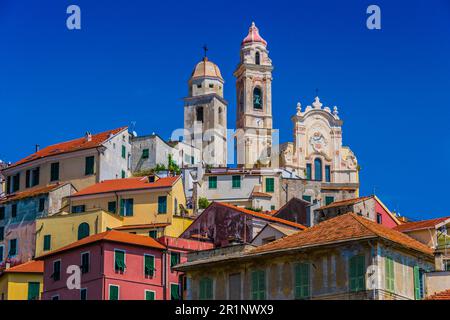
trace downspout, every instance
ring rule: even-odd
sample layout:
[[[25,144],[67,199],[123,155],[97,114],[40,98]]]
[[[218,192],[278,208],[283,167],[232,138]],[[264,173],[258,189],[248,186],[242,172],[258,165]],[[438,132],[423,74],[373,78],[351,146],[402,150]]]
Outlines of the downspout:
[[[99,183],[100,181],[100,161],[101,163],[100,159],[101,153],[98,146],[97,148],[96,146],[97,154],[98,154],[97,159],[98,160],[97,163],[96,181],[96,183]]]
[[[369,239],[368,243],[371,248],[372,266],[374,266],[374,271],[376,279],[375,280],[375,284],[373,288],[372,289],[373,296],[372,297],[374,301],[376,298],[376,289],[378,286],[378,276],[379,272],[378,268],[379,268],[377,259],[378,253],[378,245],[373,245]],[[375,267],[376,265],[376,269]]]
[[[167,277],[166,267],[167,263],[166,258],[167,260],[166,251],[165,249],[162,253],[162,280],[163,294],[164,300],[168,300],[167,297],[167,281],[166,277]]]

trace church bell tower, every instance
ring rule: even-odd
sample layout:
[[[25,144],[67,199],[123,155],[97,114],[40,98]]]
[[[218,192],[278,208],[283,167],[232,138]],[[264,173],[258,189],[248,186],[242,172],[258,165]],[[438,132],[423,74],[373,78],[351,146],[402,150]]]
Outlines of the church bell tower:
[[[271,93],[272,75],[273,66],[268,54],[267,43],[260,35],[258,29],[253,22],[247,35],[241,43],[240,58],[240,62],[234,73],[236,80],[237,105],[236,134],[237,157],[238,165],[245,168],[262,167],[270,166],[270,162],[272,145],[272,97]]]

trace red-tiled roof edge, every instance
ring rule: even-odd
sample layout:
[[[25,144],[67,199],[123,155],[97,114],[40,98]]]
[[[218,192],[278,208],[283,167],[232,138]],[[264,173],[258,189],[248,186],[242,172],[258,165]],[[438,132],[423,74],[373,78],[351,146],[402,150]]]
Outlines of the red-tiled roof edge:
[[[445,217],[430,219],[411,222],[407,222],[399,225],[393,228],[395,230],[401,232],[405,232],[422,230],[435,228],[437,225],[450,219],[450,216],[446,217]]]
[[[16,265],[8,269],[4,269],[2,273],[43,273],[43,265],[42,261],[31,260],[21,264]]]
[[[433,294],[425,298],[425,300],[450,300],[450,289],[446,289],[448,290],[441,291]]]

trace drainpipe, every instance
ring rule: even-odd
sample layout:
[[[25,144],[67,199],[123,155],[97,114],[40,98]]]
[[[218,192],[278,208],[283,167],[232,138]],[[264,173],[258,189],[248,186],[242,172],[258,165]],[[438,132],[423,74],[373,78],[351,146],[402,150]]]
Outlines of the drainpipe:
[[[167,264],[167,258],[166,251],[163,251],[162,254],[162,278],[163,294],[164,300],[167,300],[167,278],[166,280],[167,274],[166,266]]]
[[[375,285],[373,289],[372,287],[373,296],[373,300],[375,300],[376,296],[376,288],[378,284],[378,267],[379,269],[377,258],[378,251],[378,247],[377,245],[373,245],[371,241],[369,239],[368,243],[371,248],[371,252],[372,264],[375,268],[376,265],[376,269],[374,270],[376,279],[375,280]]]

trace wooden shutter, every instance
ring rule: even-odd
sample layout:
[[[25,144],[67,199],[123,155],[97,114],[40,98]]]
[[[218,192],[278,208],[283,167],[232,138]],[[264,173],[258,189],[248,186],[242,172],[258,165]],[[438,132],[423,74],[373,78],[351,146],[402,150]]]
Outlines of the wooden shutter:
[[[266,192],[274,192],[274,178],[266,178]]]
[[[125,199],[121,199],[120,202],[120,215],[123,216],[125,215]]]
[[[148,300],[155,300],[155,292],[151,291],[146,291],[145,294],[145,299]]]
[[[298,299],[302,299],[309,298],[310,296],[310,283],[309,264],[304,263],[300,263],[295,266],[295,298]]]
[[[145,271],[145,276],[153,277],[155,268],[154,265],[154,256],[149,255],[145,255],[144,258],[144,262],[145,268],[144,273]]]
[[[420,300],[421,299],[420,282],[420,273],[419,268],[418,266],[414,266],[414,286],[415,298],[416,300]]]
[[[40,291],[40,283],[38,282],[29,282],[28,285],[28,300],[37,300],[39,299]]]
[[[44,246],[43,250],[45,251],[50,250],[51,246],[51,235],[45,235],[44,238]]]
[[[159,196],[158,199],[158,213],[160,214],[167,213],[167,197],[165,196]]]
[[[114,285],[110,285],[109,290],[109,300],[118,300],[119,298],[119,287]]]
[[[115,250],[115,271],[118,272],[123,272],[125,269],[125,254],[123,251]]]

